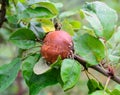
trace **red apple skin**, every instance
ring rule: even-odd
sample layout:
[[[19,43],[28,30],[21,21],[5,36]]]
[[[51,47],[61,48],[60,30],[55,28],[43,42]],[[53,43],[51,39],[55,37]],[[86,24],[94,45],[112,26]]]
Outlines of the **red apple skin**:
[[[41,51],[40,51],[42,55],[48,63],[52,64],[53,63],[57,60],[58,56],[61,56],[62,60],[63,59],[70,57],[73,53],[73,45],[72,38],[67,32],[60,30],[58,31],[49,32],[44,39],[43,44],[41,48]]]

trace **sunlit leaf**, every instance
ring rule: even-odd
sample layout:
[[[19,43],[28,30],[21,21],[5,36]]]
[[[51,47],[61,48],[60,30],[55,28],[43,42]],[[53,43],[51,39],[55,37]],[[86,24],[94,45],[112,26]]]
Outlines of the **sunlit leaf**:
[[[80,69],[80,64],[75,61],[76,60],[68,59],[64,59],[62,63],[61,70],[61,78],[63,82],[63,88],[65,91],[73,87],[73,85],[74,87],[76,83],[77,83],[80,76],[80,71],[81,67]]]
[[[61,18],[63,18],[71,16],[77,14],[78,11],[74,10],[70,11],[63,12],[58,16]]]
[[[74,44],[75,52],[79,55],[83,57],[89,64],[90,65],[95,65],[99,63],[105,56],[105,50],[104,46],[100,40],[88,34],[83,34],[85,35],[76,35],[74,38]]]
[[[101,91],[96,91],[91,94],[88,95],[110,95],[108,94],[103,90],[99,90]]]
[[[48,19],[39,19],[36,21],[40,22],[44,31],[44,32],[48,32],[55,31],[54,25],[53,22]]]
[[[40,6],[48,9],[52,14],[57,15],[58,13],[58,11],[53,3],[49,2],[41,2],[37,3],[41,5]]]
[[[101,23],[98,18],[96,14],[92,12],[83,11],[85,15],[86,20],[89,22],[94,29],[96,35],[100,37],[104,36],[103,35],[103,25],[102,27]],[[94,20],[93,21],[93,19],[94,19]]]
[[[114,30],[118,17],[116,11],[111,8],[104,3],[97,1],[89,3],[87,3],[85,4],[84,9],[85,10],[84,13],[85,17],[91,25],[95,31],[95,32],[98,37],[102,37],[106,39],[106,40],[110,39],[110,38],[113,34]]]
[[[41,2],[49,2],[49,0],[27,0],[28,4],[30,5],[35,4]]]
[[[73,36],[74,35],[74,31],[71,24],[70,24],[68,20],[64,20],[62,23],[62,30],[63,30],[67,32],[71,35]]]
[[[81,28],[81,24],[80,21],[74,20],[70,20],[69,22],[72,26],[72,27],[74,30],[79,29]]]
[[[110,95],[120,95],[120,90],[116,89],[114,89],[111,93]]]
[[[119,45],[120,41],[120,27],[118,27],[117,30],[111,38],[107,43],[108,52],[107,50],[108,54],[108,57],[112,64],[118,64],[120,61],[120,43]]]

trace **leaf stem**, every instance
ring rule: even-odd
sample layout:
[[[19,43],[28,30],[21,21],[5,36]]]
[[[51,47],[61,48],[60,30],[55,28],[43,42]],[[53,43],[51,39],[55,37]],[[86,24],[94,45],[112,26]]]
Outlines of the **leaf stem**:
[[[107,79],[104,89],[104,95],[105,95],[105,91],[106,91],[108,85],[111,78],[111,77],[110,75]]]
[[[99,80],[91,73],[87,71],[88,73],[89,74],[97,81],[99,82]]]
[[[88,74],[87,70],[85,70],[85,73],[88,79],[90,80],[90,78]]]

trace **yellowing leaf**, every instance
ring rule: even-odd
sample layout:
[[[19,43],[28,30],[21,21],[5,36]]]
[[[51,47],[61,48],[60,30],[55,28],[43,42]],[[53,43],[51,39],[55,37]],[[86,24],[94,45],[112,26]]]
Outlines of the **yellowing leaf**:
[[[43,30],[46,32],[50,32],[55,30],[55,28],[50,26],[42,26]]]
[[[37,21],[39,21],[42,25],[42,29],[43,27],[44,32],[48,32],[53,31],[55,30],[54,25],[52,21],[48,19],[37,19]]]

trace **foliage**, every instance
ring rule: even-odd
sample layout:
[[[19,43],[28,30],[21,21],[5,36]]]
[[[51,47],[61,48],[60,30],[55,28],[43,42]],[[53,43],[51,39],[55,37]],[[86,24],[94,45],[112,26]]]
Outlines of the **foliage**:
[[[21,60],[18,58],[15,59],[9,64],[2,65],[0,68],[0,77],[1,75],[0,79],[0,83],[1,87],[0,85],[0,91],[4,91],[15,79],[17,75],[17,74],[20,69]]]
[[[19,49],[17,57],[10,62],[12,63],[2,65],[0,68],[0,92],[4,91],[8,87],[10,86],[15,79],[19,71],[21,70],[24,79],[29,89],[30,95],[36,95],[44,88],[51,85],[60,84],[64,91],[66,91],[74,87],[77,83],[80,77],[81,69],[81,65],[75,59],[71,58],[67,58],[62,60],[59,56],[56,62],[49,66],[49,68],[42,71],[40,66],[40,74],[37,67],[38,65],[45,67],[46,61],[42,59],[40,52],[41,45],[44,38],[47,33],[55,30],[54,24],[58,23],[62,25],[61,29],[66,31],[73,37],[74,49],[74,54],[81,56],[87,63],[86,68],[88,68],[91,66],[100,65],[104,60],[108,65],[108,63],[117,64],[119,63],[120,55],[119,49],[120,49],[119,45],[120,41],[119,37],[120,33],[120,28],[116,26],[118,18],[116,11],[104,3],[97,1],[91,2],[84,4],[83,8],[78,8],[80,9],[70,11],[60,12],[60,7],[61,3],[57,4],[47,0],[18,0],[13,3],[13,2],[9,0],[9,3],[7,8],[6,15],[7,22],[5,22],[0,32],[4,38],[6,38],[8,43],[12,43]],[[98,81],[93,79],[89,79],[87,85],[89,90],[88,94],[91,95],[116,95],[116,93],[120,93],[120,90],[116,88],[112,90],[108,89]],[[79,16],[78,20],[73,16]],[[1,32],[3,30],[7,31],[5,33]],[[19,67],[22,66],[22,68]]]

